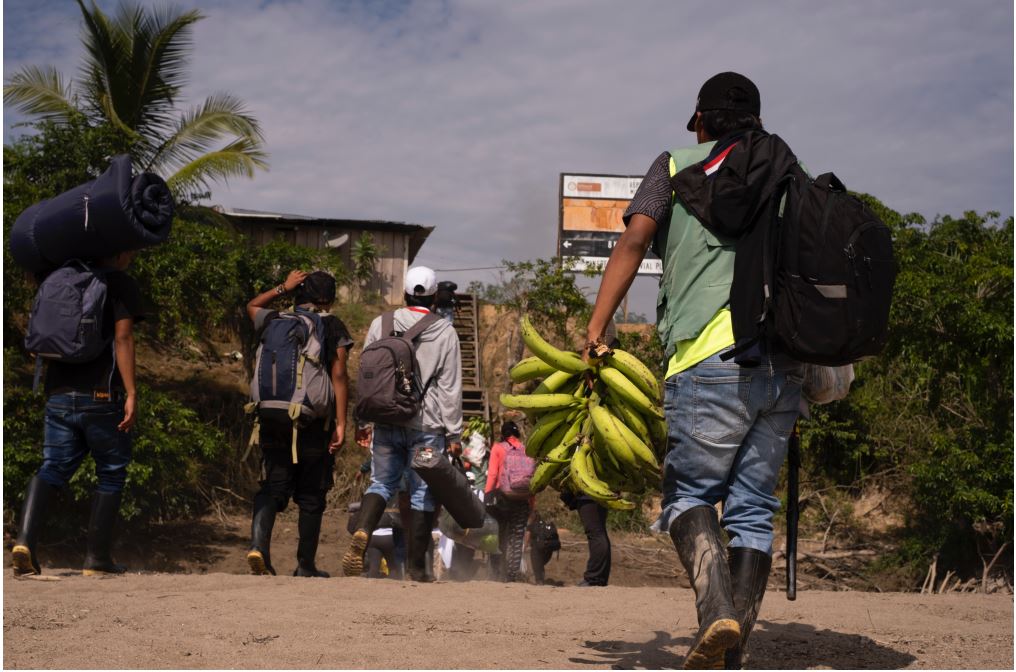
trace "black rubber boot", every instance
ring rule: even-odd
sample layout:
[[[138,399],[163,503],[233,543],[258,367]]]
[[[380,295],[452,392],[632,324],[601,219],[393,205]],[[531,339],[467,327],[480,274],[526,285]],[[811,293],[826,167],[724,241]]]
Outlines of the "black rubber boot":
[[[294,576],[305,577],[315,577],[328,578],[329,574],[316,568],[315,559],[318,546],[322,518],[322,514],[307,514],[300,511],[298,523],[299,538],[297,552],[298,567],[294,572]]]
[[[275,575],[276,573],[270,562],[270,544],[275,521],[278,509],[274,499],[269,493],[259,492],[254,498],[251,532],[251,545],[246,557],[251,573],[255,575]]]
[[[715,669],[723,666],[726,650],[737,645],[741,633],[733,603],[731,580],[722,543],[719,523],[715,509],[708,506],[697,506],[684,512],[671,525],[670,534],[696,595],[696,608],[700,628],[684,662],[684,669]]]
[[[360,576],[364,570],[364,556],[372,534],[384,512],[387,503],[383,497],[375,493],[367,493],[362,498],[355,532],[353,534],[350,546],[342,559],[342,567],[344,576]]]
[[[18,576],[32,574],[41,574],[41,570],[36,553],[36,540],[44,521],[50,501],[58,489],[35,476],[29,482],[21,512],[20,528],[16,543],[12,550],[12,563],[14,575]]]
[[[728,549],[730,571],[733,590],[733,601],[740,625],[741,633],[738,645],[726,651],[725,664],[727,669],[741,669],[747,650],[748,640],[756,621],[766,588],[772,562],[771,555],[755,549],[735,547]]]
[[[110,493],[96,492],[93,496],[89,526],[87,549],[82,574],[86,576],[124,573],[127,568],[123,565],[114,563],[111,556],[111,550],[114,525],[118,515],[122,492]]]
[[[428,547],[432,540],[432,535],[434,512],[421,511],[413,510],[411,514],[407,553],[407,562],[411,580],[418,582],[433,582],[434,578],[427,572],[427,553]]]

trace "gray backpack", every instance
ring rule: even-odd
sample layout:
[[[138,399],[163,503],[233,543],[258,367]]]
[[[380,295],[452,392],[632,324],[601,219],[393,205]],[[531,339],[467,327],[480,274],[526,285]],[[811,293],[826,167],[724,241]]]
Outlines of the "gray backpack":
[[[434,313],[428,313],[404,333],[396,333],[394,329],[394,310],[382,314],[382,337],[364,348],[360,360],[357,382],[358,399],[355,411],[358,420],[398,425],[409,423],[419,412],[430,381],[424,383],[421,379],[415,353],[415,342],[426,329],[442,318]]]
[[[315,312],[297,307],[294,312],[281,312],[264,327],[256,353],[253,377],[250,384],[251,402],[248,406],[249,412],[257,412],[257,422],[291,422],[293,426],[293,462],[297,462],[296,447],[298,428],[302,421],[323,418],[327,420],[334,417],[335,400],[329,369],[329,359],[324,348],[325,337],[323,319]],[[252,437],[252,442],[257,441],[257,432]]]
[[[112,335],[103,332],[103,319],[107,295],[107,286],[104,271],[92,268],[82,261],[73,260],[49,274],[40,285],[32,304],[25,340],[26,349],[37,354],[34,388],[38,388],[43,360],[56,360],[68,363],[84,363],[95,360],[107,349],[111,347]]]
[[[25,341],[25,348],[42,358],[72,363],[84,363],[95,359],[111,344],[111,334],[103,334],[102,324],[107,293],[107,287],[104,272],[93,269],[83,262],[75,260],[49,274],[41,284],[33,301]]]

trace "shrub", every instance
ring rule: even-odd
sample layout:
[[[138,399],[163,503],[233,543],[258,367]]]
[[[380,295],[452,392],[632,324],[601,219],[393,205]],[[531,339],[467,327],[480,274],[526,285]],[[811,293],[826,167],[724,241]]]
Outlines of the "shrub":
[[[169,396],[141,384],[139,388],[138,420],[134,430],[133,459],[129,466],[121,512],[125,519],[163,519],[198,514],[201,508],[199,496],[203,474],[226,449],[226,441],[222,432],[214,426],[199,421],[196,412]],[[27,483],[42,463],[44,397],[19,384],[4,384],[3,457],[4,506],[10,512],[19,509]],[[96,483],[93,460],[89,455],[70,481],[70,496],[76,505],[87,506]]]

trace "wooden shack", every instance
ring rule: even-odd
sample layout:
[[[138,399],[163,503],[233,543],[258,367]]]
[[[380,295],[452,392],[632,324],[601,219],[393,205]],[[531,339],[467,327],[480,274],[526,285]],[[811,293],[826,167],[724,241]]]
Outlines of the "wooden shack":
[[[215,209],[223,215],[255,245],[263,245],[273,240],[281,239],[290,243],[316,249],[329,249],[338,255],[345,267],[352,270],[352,249],[362,235],[369,233],[380,250],[377,272],[367,288],[368,292],[379,294],[382,300],[390,304],[402,303],[404,275],[434,227],[388,221],[321,218],[217,206]]]

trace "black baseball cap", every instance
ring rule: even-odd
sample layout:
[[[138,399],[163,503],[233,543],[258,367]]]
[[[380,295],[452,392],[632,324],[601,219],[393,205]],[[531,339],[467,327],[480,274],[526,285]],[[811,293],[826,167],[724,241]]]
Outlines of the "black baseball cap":
[[[738,73],[732,72],[724,72],[713,76],[704,83],[699,92],[695,110],[687,126],[687,131],[694,131],[696,112],[715,110],[732,110],[749,112],[757,117],[760,117],[760,95],[757,87],[750,79]]]

